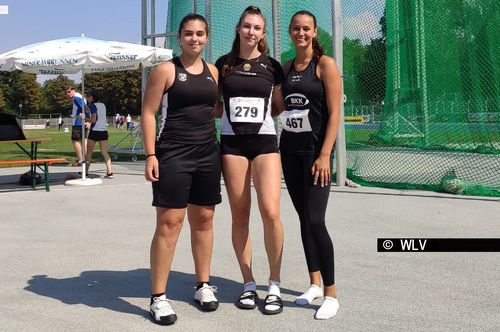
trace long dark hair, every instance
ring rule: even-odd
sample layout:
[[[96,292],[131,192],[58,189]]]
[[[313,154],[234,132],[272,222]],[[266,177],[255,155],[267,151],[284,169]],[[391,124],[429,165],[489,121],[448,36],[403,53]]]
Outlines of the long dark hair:
[[[314,37],[312,41],[313,54],[313,58],[317,61],[325,54],[325,49],[319,42],[317,38],[318,37]],[[310,12],[306,10],[302,10],[297,12],[292,16],[292,17],[290,21],[289,28],[289,32],[291,31],[293,18],[294,19],[297,15],[306,15],[312,17],[314,25],[315,30],[317,27],[316,17]]]
[[[225,74],[231,67],[235,66],[240,50],[240,37],[237,31],[238,28],[240,28],[243,20],[247,15],[257,15],[263,18],[264,24],[264,32],[267,25],[266,20],[264,16],[259,8],[255,6],[249,6],[244,10],[239,19],[238,23],[235,28],[236,32],[230,53],[226,54],[224,59],[223,74]],[[258,42],[258,51],[265,55],[269,54],[269,47],[265,36]]]
[[[208,37],[209,35],[209,28],[208,23],[205,18],[201,15],[194,13],[190,13],[185,16],[184,16],[179,25],[178,32],[178,37],[180,38],[182,30],[187,22],[193,20],[198,20],[204,23],[205,25],[205,31]]]

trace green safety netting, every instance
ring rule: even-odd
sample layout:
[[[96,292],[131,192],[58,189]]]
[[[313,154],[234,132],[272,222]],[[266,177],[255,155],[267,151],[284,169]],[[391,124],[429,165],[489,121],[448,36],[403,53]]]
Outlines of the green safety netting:
[[[500,31],[499,2],[495,0],[343,0],[342,4],[343,18],[343,63],[344,81],[348,178],[364,185],[406,189],[421,189],[471,195],[500,196],[500,103],[499,50]],[[170,1],[166,32],[176,32],[181,18],[194,8],[208,19],[212,35],[204,57],[211,63],[230,49],[234,36],[234,27],[243,9],[249,5],[259,6],[267,19],[267,38],[275,56],[284,61],[295,56],[287,32],[290,17],[298,10],[306,9],[318,16],[319,38],[326,47],[328,55],[332,55],[332,1],[321,0],[315,1],[276,1],[277,7],[274,17],[270,0],[229,2],[221,0]],[[167,38],[166,46],[178,51],[178,43],[175,37]]]

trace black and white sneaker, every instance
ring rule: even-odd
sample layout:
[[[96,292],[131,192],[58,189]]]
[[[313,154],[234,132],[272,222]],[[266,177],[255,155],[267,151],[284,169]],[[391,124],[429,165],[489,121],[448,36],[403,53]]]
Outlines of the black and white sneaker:
[[[153,302],[150,306],[150,313],[152,317],[155,322],[161,325],[170,325],[174,324],[177,319],[177,317],[165,295],[165,293],[159,297],[154,297]]]
[[[204,283],[202,287],[195,291],[194,298],[195,302],[197,302],[201,307],[202,311],[214,311],[218,308],[219,304],[214,294],[217,290],[217,287],[208,285],[209,284]]]
[[[108,173],[103,177],[109,179],[113,179],[114,178],[114,174],[112,173]]]

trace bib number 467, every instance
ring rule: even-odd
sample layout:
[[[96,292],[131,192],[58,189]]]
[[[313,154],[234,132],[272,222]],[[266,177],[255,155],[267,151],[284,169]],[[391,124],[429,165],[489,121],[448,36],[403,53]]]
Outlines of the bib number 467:
[[[296,129],[300,129],[302,128],[303,120],[302,118],[287,118],[286,121],[286,126],[290,128]]]

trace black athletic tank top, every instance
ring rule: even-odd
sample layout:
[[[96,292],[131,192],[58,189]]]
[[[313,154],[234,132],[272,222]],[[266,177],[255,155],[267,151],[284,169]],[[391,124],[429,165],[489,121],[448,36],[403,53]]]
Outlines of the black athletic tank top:
[[[215,64],[219,71],[219,80],[224,100],[224,110],[221,121],[221,135],[261,134],[268,135],[276,135],[274,124],[271,114],[272,91],[275,85],[281,85],[284,75],[280,64],[274,59],[266,55],[262,54],[254,59],[246,59],[238,58],[236,64],[232,69],[225,71],[223,67],[227,55],[218,59]]]
[[[191,74],[185,70],[179,58],[175,56],[172,60],[175,66],[175,78],[171,87],[164,93],[162,101],[162,118],[159,135],[157,141],[160,145],[167,143],[198,144],[208,143],[215,140],[216,134],[214,118],[214,107],[218,94],[218,87],[207,65],[203,59],[203,72],[197,75]]]
[[[280,116],[280,120],[284,129],[281,134],[280,141],[280,150],[290,153],[311,155],[312,154],[319,154],[322,147],[326,131],[326,127],[329,114],[327,106],[324,86],[321,80],[317,77],[316,72],[317,62],[313,59],[303,71],[298,72],[294,67],[294,58],[290,70],[286,76],[282,88],[286,109]]]

